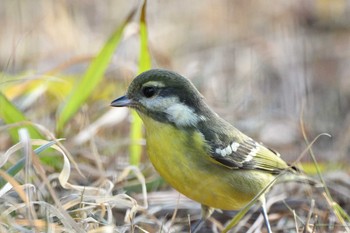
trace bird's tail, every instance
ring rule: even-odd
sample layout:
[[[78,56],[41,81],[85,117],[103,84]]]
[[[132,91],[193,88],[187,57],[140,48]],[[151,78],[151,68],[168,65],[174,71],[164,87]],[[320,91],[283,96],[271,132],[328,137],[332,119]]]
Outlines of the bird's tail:
[[[290,169],[286,170],[280,174],[280,176],[277,180],[276,182],[279,183],[292,182],[296,182],[310,185],[311,186],[318,188],[323,188],[324,186],[322,182],[314,178],[309,176],[306,174],[300,169],[294,166],[291,166]]]

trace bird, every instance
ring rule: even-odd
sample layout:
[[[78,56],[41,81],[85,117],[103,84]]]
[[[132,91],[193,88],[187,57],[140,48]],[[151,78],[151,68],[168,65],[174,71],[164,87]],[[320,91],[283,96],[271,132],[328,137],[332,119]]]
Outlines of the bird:
[[[214,209],[231,210],[240,210],[270,184],[282,173],[295,174],[299,172],[282,159],[279,153],[254,140],[246,135],[222,118],[209,107],[204,98],[191,81],[175,72],[163,69],[151,69],[140,74],[132,80],[125,94],[111,102],[111,107],[128,107],[135,110],[143,122],[145,129],[146,147],[148,156],[156,171],[176,190],[202,205],[202,216],[192,229],[192,233],[199,229],[201,224],[210,216]],[[265,193],[259,197],[262,207],[262,211],[268,232],[271,232],[265,202]]]

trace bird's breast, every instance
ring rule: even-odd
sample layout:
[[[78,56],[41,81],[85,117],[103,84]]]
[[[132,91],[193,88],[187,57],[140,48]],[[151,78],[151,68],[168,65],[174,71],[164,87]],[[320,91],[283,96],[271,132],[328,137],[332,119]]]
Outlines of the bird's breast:
[[[210,157],[208,153],[203,135],[199,131],[195,131],[179,129],[172,125],[156,121],[151,118],[139,113],[145,125],[146,129],[147,153],[153,165],[160,175],[173,187],[181,193],[190,198],[202,204],[216,208],[232,210],[241,208],[251,200],[262,188],[256,186],[253,181],[260,173],[234,170],[229,169],[214,162]]]

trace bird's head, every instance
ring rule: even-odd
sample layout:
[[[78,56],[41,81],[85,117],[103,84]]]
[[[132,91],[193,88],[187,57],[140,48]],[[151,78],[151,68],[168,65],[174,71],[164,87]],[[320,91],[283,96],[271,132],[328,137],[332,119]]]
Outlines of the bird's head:
[[[161,122],[170,123],[178,127],[195,127],[199,121],[206,121],[206,115],[208,109],[201,95],[195,87],[189,80],[174,72],[158,69],[155,69],[144,72],[135,78],[130,85],[125,96],[119,97],[111,103],[111,106],[116,107],[130,107],[135,109],[140,114]]]

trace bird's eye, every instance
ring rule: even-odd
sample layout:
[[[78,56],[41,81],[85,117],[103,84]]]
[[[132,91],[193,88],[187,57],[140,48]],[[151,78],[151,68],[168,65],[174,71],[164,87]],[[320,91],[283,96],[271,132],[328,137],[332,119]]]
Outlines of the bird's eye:
[[[149,98],[153,97],[156,93],[156,91],[157,91],[155,87],[144,87],[142,90],[143,95],[147,98]]]

